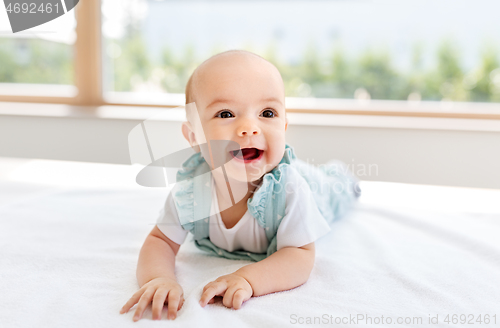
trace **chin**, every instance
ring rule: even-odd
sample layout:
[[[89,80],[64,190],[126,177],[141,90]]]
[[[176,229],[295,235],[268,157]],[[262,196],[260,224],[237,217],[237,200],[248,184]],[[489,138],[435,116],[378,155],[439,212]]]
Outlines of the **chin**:
[[[256,181],[262,178],[265,173],[261,168],[257,168],[253,169],[249,167],[242,166],[242,165],[238,163],[235,165],[226,166],[226,171],[228,178],[239,182],[243,182],[248,183]]]
[[[229,174],[228,172],[228,177],[233,180],[239,182],[249,183],[254,182],[261,179],[263,175],[264,174]]]

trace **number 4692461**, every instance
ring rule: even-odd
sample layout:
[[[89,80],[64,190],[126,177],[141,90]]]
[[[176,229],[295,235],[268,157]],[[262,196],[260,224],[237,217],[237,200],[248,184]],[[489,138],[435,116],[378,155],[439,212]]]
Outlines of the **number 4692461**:
[[[453,314],[450,319],[450,315],[448,314],[443,321],[449,324],[459,324],[457,323],[466,324],[486,324],[486,325],[490,323],[496,324],[496,314],[491,316],[491,319],[489,314],[485,314],[484,316],[478,315],[477,319],[473,314],[466,315],[466,314],[457,315],[459,314]]]
[[[54,4],[50,3],[45,3],[47,4],[42,3],[37,7],[37,3],[21,3],[23,4],[17,3],[9,3],[5,10],[9,13],[52,13],[53,9],[57,14],[59,11],[59,3]]]

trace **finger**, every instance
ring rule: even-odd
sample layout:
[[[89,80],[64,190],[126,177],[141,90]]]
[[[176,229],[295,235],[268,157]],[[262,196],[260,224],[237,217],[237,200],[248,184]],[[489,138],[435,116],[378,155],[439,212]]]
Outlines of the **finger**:
[[[215,282],[208,286],[204,293],[203,292],[202,296],[200,300],[200,305],[201,303],[202,307],[209,303],[214,303],[215,299],[213,298],[216,296],[223,296],[227,287],[227,286],[226,282],[224,282],[218,281],[220,282]]]
[[[172,320],[176,318],[177,309],[179,308],[180,299],[182,295],[177,291],[175,290],[170,290],[169,294],[168,295],[168,312],[167,319],[171,319]]]
[[[141,297],[138,303],[136,311],[134,316],[133,321],[137,321],[141,318],[144,311],[151,301],[152,298],[155,292],[155,288],[148,288]]]
[[[221,281],[212,281],[210,282],[204,286],[203,291],[203,293],[210,287],[219,283]]]
[[[241,288],[242,287],[235,286],[231,286],[233,287],[228,288],[224,295],[223,299],[223,303],[225,307],[231,308],[233,304],[233,298],[234,294],[237,290]]]
[[[169,290],[165,288],[160,288],[162,289],[157,289],[155,293],[153,298],[152,311],[153,320],[159,320],[161,319],[161,315],[166,299]]]
[[[181,300],[178,307],[177,311],[179,311],[182,307],[184,303],[184,299],[185,298],[181,297]]]
[[[199,302],[202,307],[203,307],[205,303],[204,302],[205,298],[207,298],[209,292],[206,291],[210,288],[215,288],[214,286],[218,283],[214,281],[212,281],[204,286],[202,293],[202,295]],[[206,304],[208,304],[207,302]]]
[[[241,307],[243,303],[244,302],[250,298],[248,293],[243,289],[240,289],[236,291],[233,297],[233,306],[236,310],[241,308]]]
[[[200,304],[203,308],[206,304],[208,304],[209,299],[210,301],[214,296],[219,295],[223,295],[227,288],[227,286],[225,282],[216,282],[218,283],[211,284],[204,292],[200,300]]]
[[[122,308],[120,311],[121,314],[125,313],[129,311],[131,307],[136,304],[144,292],[144,289],[140,289],[132,296]]]
[[[216,283],[212,281],[212,282],[209,283],[205,285],[202,291],[202,293],[206,293],[205,292],[208,288],[209,287],[213,284]]]

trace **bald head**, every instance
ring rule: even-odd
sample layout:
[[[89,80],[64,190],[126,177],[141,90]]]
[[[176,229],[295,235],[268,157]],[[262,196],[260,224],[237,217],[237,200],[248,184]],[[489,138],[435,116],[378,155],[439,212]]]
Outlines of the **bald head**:
[[[197,102],[197,95],[201,87],[204,83],[208,83],[212,79],[217,79],[216,71],[230,68],[231,65],[235,65],[241,67],[246,67],[249,69],[255,70],[259,73],[268,75],[283,87],[283,81],[277,68],[271,63],[260,56],[248,51],[242,50],[230,50],[218,54],[211,57],[198,66],[192,74],[186,86],[185,94],[186,98],[186,104]],[[284,86],[283,88],[283,97],[284,95]]]
[[[251,163],[244,162],[237,164],[229,158],[228,148],[223,146],[224,162],[233,163],[227,174],[238,181],[249,182],[259,180],[270,168],[274,168],[282,159],[285,149],[285,133],[288,123],[286,115],[284,84],[278,69],[262,57],[246,51],[232,50],[213,56],[201,64],[193,73],[186,88],[186,115],[187,121],[182,124],[183,135],[196,152],[200,151],[207,162],[211,161],[214,172],[216,167],[214,163],[212,150],[200,147],[204,144],[210,145],[212,141],[230,141],[238,144],[242,148],[250,148],[259,149],[259,160]],[[223,175],[216,184],[226,185],[227,179]],[[245,164],[244,168],[239,164]]]

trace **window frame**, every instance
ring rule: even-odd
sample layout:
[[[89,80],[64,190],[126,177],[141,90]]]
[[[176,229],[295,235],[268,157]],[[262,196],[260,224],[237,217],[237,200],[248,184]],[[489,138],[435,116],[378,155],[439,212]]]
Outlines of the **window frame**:
[[[17,102],[52,103],[82,106],[134,106],[171,108],[183,105],[182,94],[173,94],[158,97],[158,100],[151,100],[150,94],[143,101],[140,97],[131,97],[125,93],[120,98],[119,93],[110,92],[104,95],[102,83],[102,65],[101,0],[86,0],[79,2],[75,9],[75,15],[77,23],[76,30],[77,37],[74,46],[75,92],[60,92],[64,95],[52,95],[62,86],[48,85],[37,85],[37,94],[16,94],[0,93],[0,102]],[[500,120],[500,103],[447,102],[431,101],[421,101],[417,102],[388,100],[377,100],[361,101],[353,99],[313,98],[296,98],[290,97],[286,99],[288,112],[301,113],[394,116],[488,119]],[[24,88],[34,88],[33,85],[26,84]],[[23,88],[23,83],[15,85]]]
[[[100,25],[101,21],[100,0],[88,0],[84,1],[80,1],[75,8],[76,28],[76,39],[73,47],[74,55],[73,63],[75,92],[61,92],[63,95],[51,95],[64,88],[68,89],[68,86],[64,86],[47,84],[26,84],[20,83],[16,85],[22,88],[35,90],[26,94],[21,94],[18,92],[9,94],[5,92],[0,93],[0,101],[7,102],[53,103],[86,106],[98,106],[103,105],[101,76],[102,72],[100,55],[101,53],[101,30]]]

